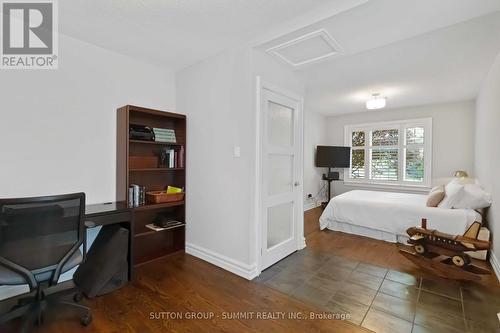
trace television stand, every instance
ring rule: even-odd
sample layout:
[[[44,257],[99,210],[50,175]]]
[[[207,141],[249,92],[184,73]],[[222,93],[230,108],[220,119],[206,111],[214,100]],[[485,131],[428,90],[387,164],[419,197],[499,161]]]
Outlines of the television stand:
[[[334,181],[338,181],[339,179],[339,173],[337,172],[331,172],[331,168],[328,168],[328,172],[327,174],[323,174],[322,179],[328,182],[328,192],[327,190],[328,196],[328,201],[324,202],[321,203],[323,209],[326,207],[329,202],[331,198],[331,183]]]

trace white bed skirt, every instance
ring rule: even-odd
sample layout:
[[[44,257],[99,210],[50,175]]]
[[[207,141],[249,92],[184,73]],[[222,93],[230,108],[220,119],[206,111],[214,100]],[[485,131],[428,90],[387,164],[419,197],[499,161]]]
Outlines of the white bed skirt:
[[[363,236],[393,243],[407,244],[408,237],[403,235],[398,235],[387,232],[360,226],[342,222],[334,221],[330,220],[326,228],[330,230],[343,232],[345,233]]]
[[[330,221],[326,228],[333,231],[337,231],[371,238],[388,242],[395,243],[408,244],[407,241],[410,237],[403,235],[397,235],[390,233],[365,227],[355,225],[347,223],[335,221]],[[487,252],[485,249],[484,251],[470,252],[465,252],[472,257],[483,261],[487,260]],[[478,239],[481,240],[488,241],[490,238],[490,231],[486,228],[482,226]]]
[[[363,190],[356,190],[346,192],[331,199],[320,218],[320,229],[328,228],[334,230],[368,237],[394,243],[406,243],[407,237],[407,228],[421,226],[421,219],[426,217],[428,228],[437,230],[453,235],[462,235],[474,221],[481,221],[481,216],[472,209],[449,209],[430,207],[426,207],[427,195],[403,193],[367,191]]]

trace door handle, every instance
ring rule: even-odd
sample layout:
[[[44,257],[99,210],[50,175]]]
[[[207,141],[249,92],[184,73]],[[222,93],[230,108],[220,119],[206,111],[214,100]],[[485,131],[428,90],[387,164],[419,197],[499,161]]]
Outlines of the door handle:
[[[294,183],[294,186],[298,187],[299,185],[300,187],[300,181],[299,183],[298,181]]]

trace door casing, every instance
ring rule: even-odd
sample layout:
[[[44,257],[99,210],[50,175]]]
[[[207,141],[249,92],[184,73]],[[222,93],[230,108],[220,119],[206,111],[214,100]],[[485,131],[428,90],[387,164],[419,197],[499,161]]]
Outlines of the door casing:
[[[262,98],[264,89],[284,96],[298,102],[297,117],[299,134],[297,137],[298,153],[296,167],[297,168],[296,179],[300,184],[298,191],[297,204],[300,208],[300,213],[297,217],[296,225],[295,229],[299,236],[297,238],[296,251],[305,248],[303,213],[303,141],[304,124],[303,103],[303,97],[298,94],[265,81],[261,77],[257,76],[256,81],[256,157],[255,168],[256,172],[255,177],[255,198],[254,216],[255,226],[253,235],[251,235],[251,250],[257,259],[256,276],[260,275],[262,268],[262,250],[264,242],[262,235],[263,222],[262,218],[263,204],[263,197],[262,193],[263,189],[262,183],[263,177],[263,169],[262,146],[264,136],[262,122]]]

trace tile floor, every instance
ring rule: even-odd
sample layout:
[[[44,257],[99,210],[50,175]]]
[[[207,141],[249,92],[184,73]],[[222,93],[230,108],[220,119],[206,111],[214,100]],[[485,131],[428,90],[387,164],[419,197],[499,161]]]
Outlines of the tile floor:
[[[306,249],[293,254],[266,270],[254,281],[261,283],[315,306],[320,310],[350,315],[350,321],[376,332],[416,333],[477,332],[500,332],[499,321],[496,314],[500,311],[500,290],[493,291],[472,283],[460,283],[448,280],[430,280],[356,261],[327,253],[314,252]]]

